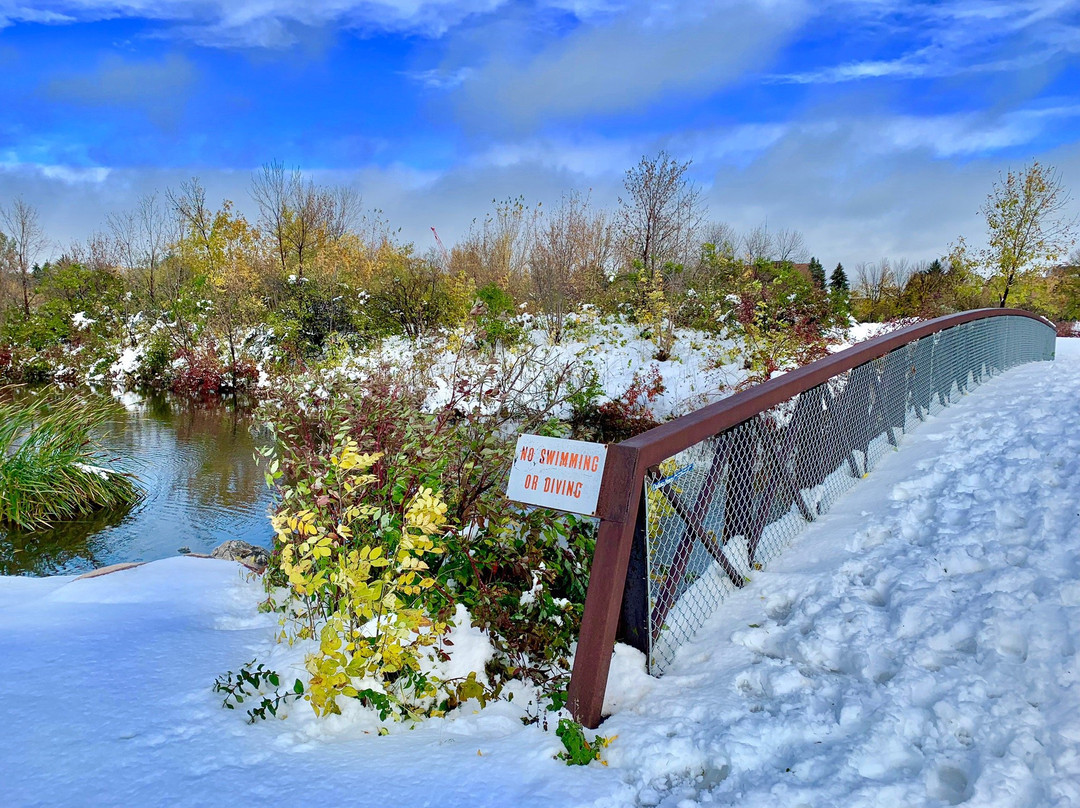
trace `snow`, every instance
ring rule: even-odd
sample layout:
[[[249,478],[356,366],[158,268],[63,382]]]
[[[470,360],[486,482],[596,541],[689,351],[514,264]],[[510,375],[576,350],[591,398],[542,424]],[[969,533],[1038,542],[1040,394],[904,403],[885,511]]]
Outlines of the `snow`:
[[[132,346],[123,349],[119,357],[110,368],[111,375],[116,378],[133,374],[137,371],[140,362],[144,353],[144,348],[141,346],[136,347]]]
[[[102,467],[93,465],[76,462],[74,463],[74,467],[103,479],[108,479],[111,472],[110,470]]]
[[[320,722],[303,703],[291,707],[288,719],[246,724],[243,711],[225,711],[210,687],[215,677],[256,657],[292,681],[299,649],[273,644],[276,619],[257,611],[263,588],[232,562],[180,557],[96,578],[0,578],[0,708],[6,722],[0,741],[0,805],[292,805],[303,804],[484,806],[892,806],[1064,806],[1080,804],[1080,673],[1076,639],[1080,625],[1080,341],[1059,340],[1057,362],[1026,365],[988,382],[922,427],[744,589],[733,595],[659,680],[646,676],[639,652],[617,648],[606,703],[613,713],[599,731],[616,739],[604,752],[609,766],[568,767],[552,757],[561,747],[554,733],[519,720],[530,708],[522,698],[473,709],[379,737],[368,713],[357,708]],[[462,667],[483,658],[486,644],[478,631],[461,626]]]
[[[919,318],[910,317],[897,319],[879,323],[875,322],[861,323],[852,318],[850,324],[845,333],[830,346],[830,352],[837,352],[857,344],[920,322]]]
[[[430,393],[425,405],[431,411],[446,405],[461,378],[482,379],[489,370],[500,378],[525,354],[532,352],[532,367],[546,367],[550,372],[566,364],[574,364],[578,382],[586,370],[594,371],[602,394],[598,403],[623,396],[636,377],[647,384],[654,370],[661,378],[664,390],[652,402],[646,402],[658,421],[684,414],[731,393],[734,386],[746,379],[746,372],[733,363],[734,343],[711,333],[680,328],[668,361],[655,360],[656,346],[642,335],[643,326],[624,323],[617,319],[569,315],[567,334],[560,344],[551,344],[545,331],[531,326],[534,318],[523,314],[518,321],[527,329],[522,344],[477,355],[459,354],[451,345],[463,341],[461,333],[445,333],[414,340],[403,337],[388,338],[375,348],[348,355],[334,366],[321,372],[329,379],[337,376],[361,380],[373,367],[388,366],[406,375],[423,376]],[[515,398],[536,403],[548,398],[548,373],[524,373]],[[555,414],[569,418],[569,405]],[[498,406],[490,401],[475,406]],[[317,397],[326,391],[314,390]]]
[[[630,387],[635,375],[645,381],[654,370],[662,377],[664,389],[650,406],[657,418],[662,420],[687,413],[730,394],[733,387],[745,379],[745,372],[735,367],[728,356],[734,344],[713,334],[687,329],[678,330],[669,360],[659,361],[653,358],[657,348],[651,341],[640,337],[641,327],[622,323],[600,324],[579,340],[569,339],[558,347],[564,356],[576,356],[589,363],[597,373],[602,387],[611,396],[619,396]]]

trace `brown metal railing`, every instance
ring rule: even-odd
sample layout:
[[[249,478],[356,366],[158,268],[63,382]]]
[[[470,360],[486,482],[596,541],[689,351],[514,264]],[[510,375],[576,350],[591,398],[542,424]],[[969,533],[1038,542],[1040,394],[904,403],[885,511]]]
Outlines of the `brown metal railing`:
[[[725,474],[728,497],[751,488],[748,478],[765,463],[777,468],[799,452],[796,443],[819,428],[822,409],[843,407],[847,421],[867,420],[884,384],[900,390],[872,416],[893,447],[911,412],[922,419],[932,398],[947,402],[943,390],[965,392],[969,370],[942,377],[946,362],[928,363],[929,371],[916,363],[920,339],[928,357],[939,337],[925,339],[969,323],[1001,317],[1022,317],[1048,326],[1048,336],[1040,329],[1018,328],[1033,345],[1009,355],[1012,326],[995,329],[1000,344],[982,346],[975,378],[1026,361],[1052,358],[1054,331],[1049,321],[1016,309],[983,309],[956,314],[917,324],[878,337],[756,386],[608,448],[598,507],[600,522],[580,636],[569,690],[568,707],[579,722],[590,727],[599,725],[613,647],[617,637],[646,651],[678,597],[690,554],[682,549],[700,545],[724,575],[725,586],[742,587],[746,579],[724,549],[732,527],[726,523],[720,536],[702,526],[700,515]],[[659,502],[684,525],[677,551],[667,560],[663,577],[650,599],[648,587],[650,557],[646,544],[645,484],[658,479],[662,462],[709,440],[713,443],[691,499],[664,479],[651,483]],[[739,535],[747,540],[750,565],[776,500],[786,496],[807,523],[816,518],[799,489],[799,472],[771,473]],[[757,459],[749,463],[732,455],[732,445],[752,426],[760,432],[762,426],[747,422],[810,391],[812,406],[796,407],[783,441],[756,439]],[[870,470],[869,428],[847,424],[843,429],[860,433],[865,441],[862,470],[850,449],[839,464],[849,464],[856,479]],[[850,385],[847,403],[830,393],[827,385],[843,375],[864,380]],[[891,357],[872,372],[865,366],[887,356]],[[845,447],[858,445],[860,438],[847,436]],[[969,339],[980,340],[980,333],[969,332]],[[867,401],[855,400],[863,389]]]

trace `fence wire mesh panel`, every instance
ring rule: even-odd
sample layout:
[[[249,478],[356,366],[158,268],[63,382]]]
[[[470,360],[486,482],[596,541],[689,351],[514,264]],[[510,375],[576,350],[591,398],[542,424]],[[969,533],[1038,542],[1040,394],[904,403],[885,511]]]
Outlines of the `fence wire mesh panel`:
[[[702,626],[728,595],[775,558],[806,525],[828,511],[837,499],[901,444],[902,436],[989,378],[1021,363],[1053,359],[1054,332],[1040,321],[1020,316],[996,316],[961,324],[908,343],[876,359],[848,370],[658,464],[645,477],[648,636],[650,673],[659,674],[671,663],[678,648]]]

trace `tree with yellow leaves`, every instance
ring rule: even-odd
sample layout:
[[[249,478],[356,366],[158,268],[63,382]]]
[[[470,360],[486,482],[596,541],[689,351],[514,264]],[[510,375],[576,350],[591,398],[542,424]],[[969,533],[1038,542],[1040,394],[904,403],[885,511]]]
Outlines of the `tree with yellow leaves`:
[[[988,230],[988,244],[979,254],[978,262],[991,278],[991,288],[1000,307],[1005,307],[1011,292],[1019,282],[1048,270],[1065,255],[1072,244],[1077,219],[1066,214],[1072,197],[1061,181],[1060,173],[1053,168],[1035,161],[1020,171],[1010,171],[996,183],[980,211],[986,221]]]

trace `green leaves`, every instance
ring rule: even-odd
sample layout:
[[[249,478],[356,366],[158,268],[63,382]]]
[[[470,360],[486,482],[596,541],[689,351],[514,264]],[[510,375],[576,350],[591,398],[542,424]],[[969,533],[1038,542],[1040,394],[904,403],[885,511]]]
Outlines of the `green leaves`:
[[[248,723],[266,719],[268,715],[277,717],[279,708],[294,699],[302,697],[305,691],[304,684],[300,679],[296,679],[290,692],[278,692],[280,681],[279,674],[253,659],[240,668],[239,672],[227,671],[225,675],[217,678],[213,686],[213,691],[225,694],[222,704],[224,708],[232,710],[239,704],[243,704],[247,698],[261,697],[259,704],[247,711],[249,718]],[[275,689],[270,693],[263,692],[268,685]]]
[[[563,744],[564,748],[556,757],[565,761],[569,765],[587,765],[596,759],[607,765],[601,758],[602,749],[611,744],[617,736],[607,737],[597,736],[590,742],[585,735],[583,726],[574,721],[565,718],[560,720],[556,732]]]

